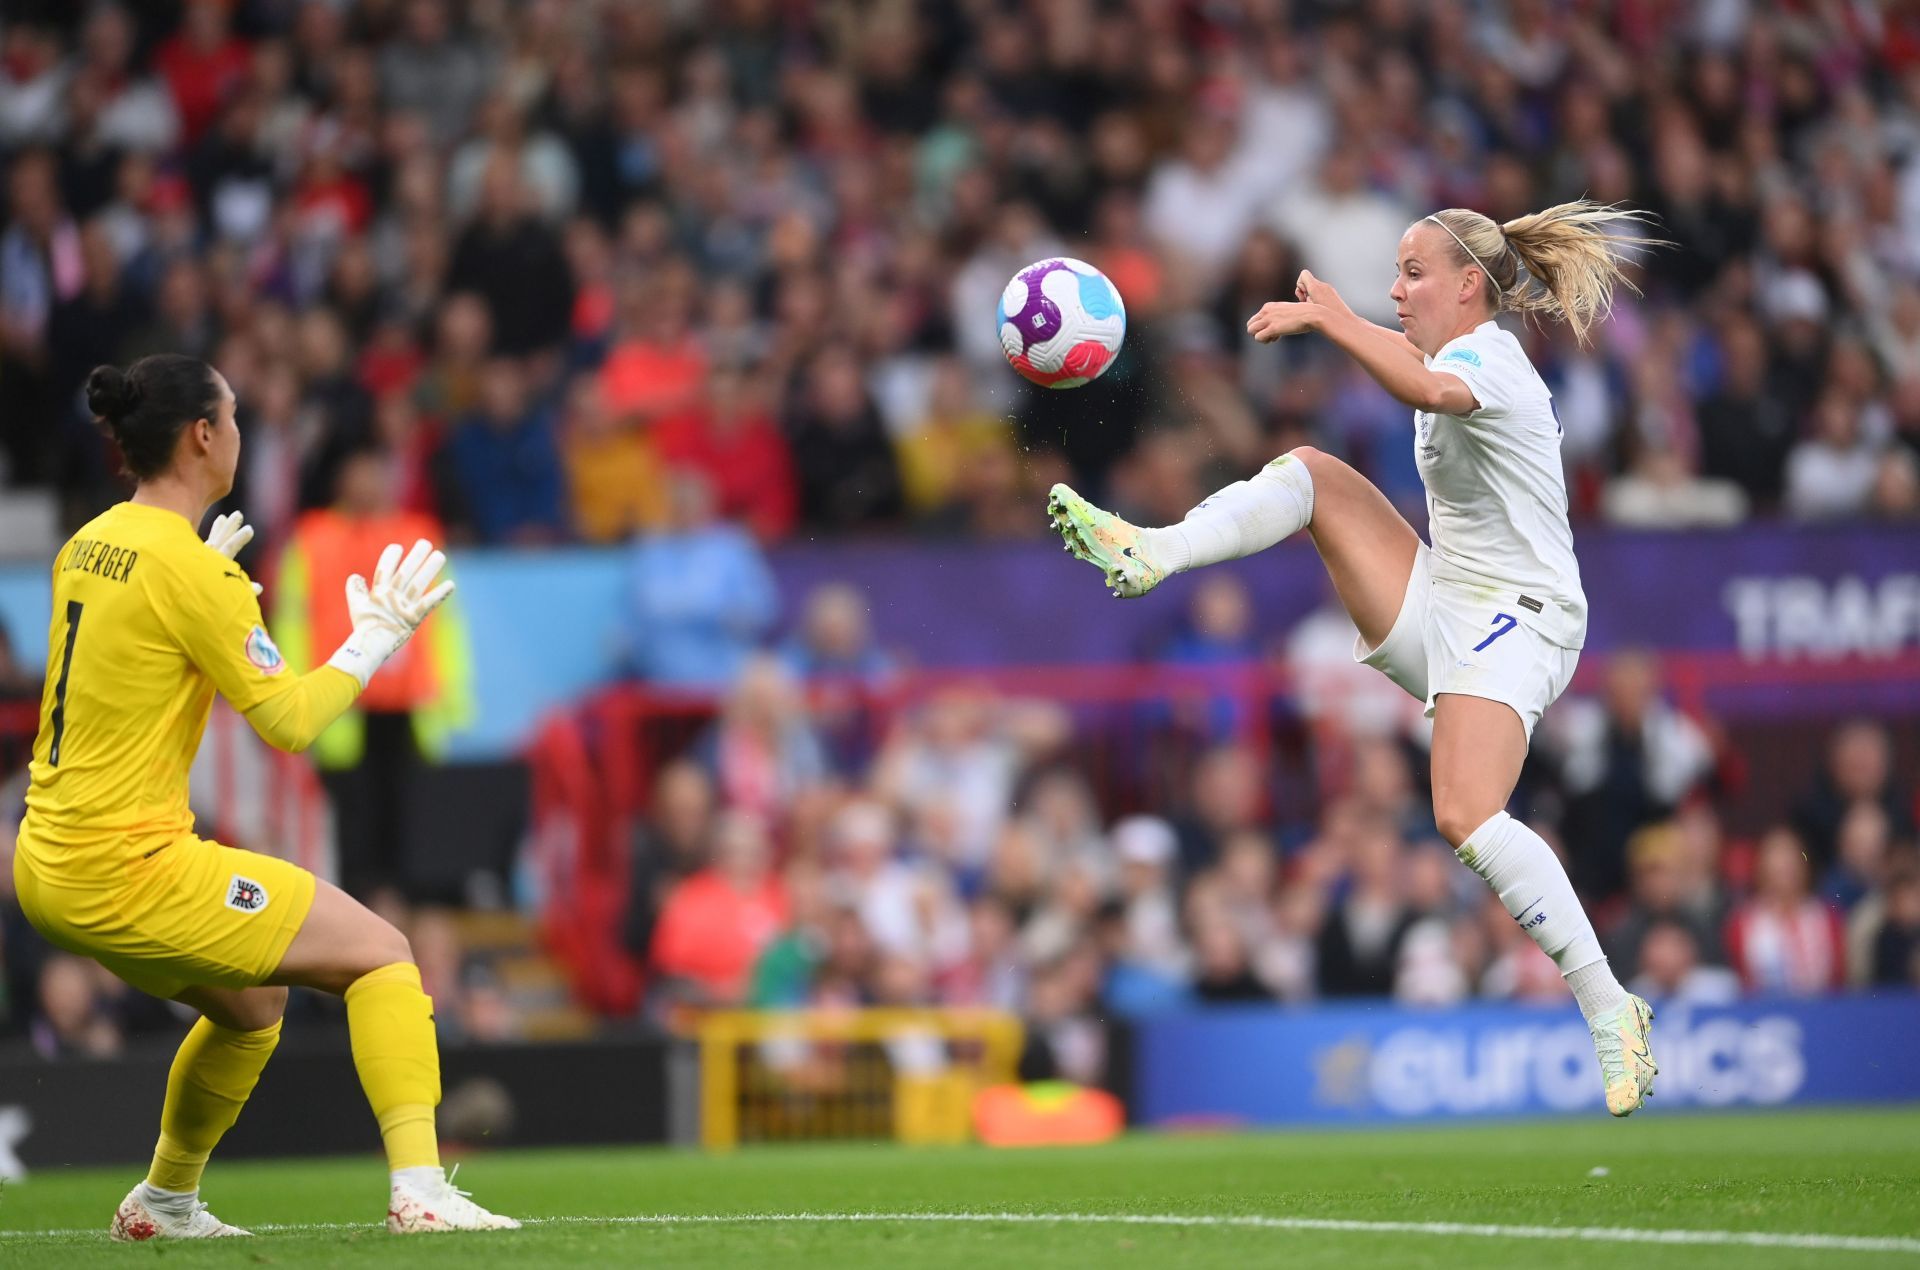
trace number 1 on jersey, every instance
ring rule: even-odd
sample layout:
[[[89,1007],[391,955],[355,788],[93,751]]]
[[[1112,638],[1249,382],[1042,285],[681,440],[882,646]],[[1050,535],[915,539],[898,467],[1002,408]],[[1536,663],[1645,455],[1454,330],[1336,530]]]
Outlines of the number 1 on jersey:
[[[66,610],[67,629],[60,676],[56,685],[54,706],[51,717],[52,735],[49,753],[49,765],[55,767],[59,765],[64,734],[68,685],[78,628],[83,612],[83,604],[79,601],[68,601]]]

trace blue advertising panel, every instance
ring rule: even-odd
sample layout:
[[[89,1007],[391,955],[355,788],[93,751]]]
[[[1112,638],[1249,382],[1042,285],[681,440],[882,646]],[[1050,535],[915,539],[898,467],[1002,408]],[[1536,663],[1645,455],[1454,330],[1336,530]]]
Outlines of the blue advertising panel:
[[[1136,1114],[1145,1124],[1343,1124],[1600,1111],[1604,1100],[1592,1044],[1578,1012],[1568,1009],[1484,1004],[1449,1010],[1413,1010],[1384,1002],[1374,1005],[1324,1005],[1309,1009],[1219,1009],[1141,1019],[1136,1025]],[[1920,1100],[1920,994],[1794,1001],[1760,1000],[1724,1007],[1658,1007],[1652,1045],[1660,1066],[1653,1108],[1773,1107],[1794,1104]]]

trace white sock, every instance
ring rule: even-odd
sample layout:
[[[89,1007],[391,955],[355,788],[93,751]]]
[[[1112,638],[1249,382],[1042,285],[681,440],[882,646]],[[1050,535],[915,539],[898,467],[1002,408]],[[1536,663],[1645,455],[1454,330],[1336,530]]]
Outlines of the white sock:
[[[171,1215],[183,1215],[190,1212],[198,1197],[198,1188],[188,1192],[171,1191],[156,1187],[143,1180],[140,1186],[140,1200],[149,1210]]]
[[[1289,454],[1274,459],[1251,478],[1225,487],[1190,511],[1179,525],[1143,530],[1144,545],[1152,556],[1169,574],[1250,555],[1269,548],[1311,523],[1315,491],[1306,464]]]
[[[1626,1003],[1628,993],[1612,973],[1609,962],[1604,959],[1563,975],[1572,991],[1584,1017],[1590,1024],[1598,1017],[1612,1013]]]
[[[1623,1005],[1626,993],[1609,969],[1593,928],[1558,857],[1541,837],[1503,810],[1484,823],[1456,851],[1456,856],[1492,885],[1506,909],[1540,948],[1554,959],[1573,991],[1587,1021]]]
[[[445,1179],[444,1169],[439,1166],[418,1166],[391,1171],[391,1180],[394,1185],[406,1185],[414,1189],[427,1189],[439,1186]]]

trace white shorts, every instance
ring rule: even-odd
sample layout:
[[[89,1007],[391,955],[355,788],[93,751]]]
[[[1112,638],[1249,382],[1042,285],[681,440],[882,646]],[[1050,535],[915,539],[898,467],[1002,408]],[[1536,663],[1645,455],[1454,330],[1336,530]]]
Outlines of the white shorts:
[[[1550,642],[1522,620],[1517,594],[1433,581],[1429,571],[1430,548],[1420,544],[1400,612],[1384,642],[1369,649],[1363,638],[1355,638],[1354,660],[1377,669],[1426,705],[1426,715],[1432,718],[1435,697],[1446,692],[1504,702],[1519,715],[1529,740],[1542,713],[1567,688],[1580,654]]]

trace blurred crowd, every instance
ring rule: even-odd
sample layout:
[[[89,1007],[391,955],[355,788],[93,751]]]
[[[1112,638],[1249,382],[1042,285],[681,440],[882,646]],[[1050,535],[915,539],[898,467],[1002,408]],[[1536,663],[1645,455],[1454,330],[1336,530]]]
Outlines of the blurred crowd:
[[[1224,694],[1196,712],[1150,711],[1141,733],[1194,739],[1171,781],[1140,815],[1115,815],[1116,770],[1088,771],[1089,724],[1069,709],[957,686],[900,714],[877,740],[802,685],[823,675],[881,684],[898,664],[865,637],[858,595],[825,593],[775,655],[759,654],[778,618],[759,547],[791,537],[890,531],[993,537],[1040,535],[1045,487],[1068,478],[1143,521],[1175,521],[1208,490],[1301,442],[1345,455],[1422,523],[1405,410],[1312,338],[1257,349],[1241,324],[1308,266],[1383,322],[1397,236],[1421,213],[1458,204],[1505,218],[1581,194],[1649,209],[1670,238],[1587,350],[1552,329],[1525,335],[1556,396],[1576,518],[1648,526],[1920,515],[1920,3],[1325,0],[752,0],[643,4],[593,0],[162,0],[136,5],[10,0],[0,23],[0,510],[49,492],[69,528],[116,496],[115,459],[78,400],[89,367],[165,350],[208,357],[237,388],[246,443],[235,501],[261,529],[259,574],[291,555],[318,576],[315,510],[420,522],[461,543],[632,542],[633,668],[654,682],[726,686],[713,728],[659,778],[635,841],[626,935],[657,1011],[685,1003],[979,1002],[1017,1007],[1036,1023],[1044,1066],[1082,1075],[1103,1060],[1096,1018],[1197,1001],[1560,996],[1560,977],[1434,836],[1417,725],[1391,684],[1341,678],[1351,629],[1329,612],[1289,635],[1297,708],[1314,743],[1297,782],[1258,741],[1268,704]],[[1917,982],[1920,903],[1913,796],[1877,723],[1836,729],[1790,817],[1754,837],[1725,831],[1739,764],[1714,726],[1673,705],[1651,660],[1618,657],[1597,694],[1561,703],[1543,724],[1522,796],[1564,848],[1627,979],[1662,1000]],[[1048,394],[1006,369],[988,313],[1018,266],[1063,251],[1103,267],[1126,299],[1132,330],[1115,369],[1090,389]],[[0,1020],[49,1052],[105,1052],[165,1011],[37,943],[0,898]],[[1164,660],[1199,667],[1256,657],[1244,595],[1209,579]],[[445,1020],[480,1036],[512,1033],[485,983],[469,991],[456,938],[431,914],[407,922],[444,979]],[[420,701],[383,702],[388,752],[433,753]],[[39,684],[0,651],[0,688],[31,701]],[[458,680],[454,640],[431,674]]]
[[[1920,7],[1908,0],[1424,3],[1402,0],[752,0],[643,4],[590,0],[165,0],[133,5],[14,0],[0,20],[0,499],[51,490],[69,526],[115,496],[114,457],[86,419],[77,390],[89,366],[166,349],[209,357],[237,387],[248,441],[239,497],[272,549],[302,510],[332,502],[350,458],[377,457],[392,498],[472,542],[611,541],[661,528],[688,498],[761,537],[899,529],[998,536],[1041,533],[1035,495],[1065,477],[1147,519],[1175,520],[1208,489],[1305,440],[1350,458],[1405,507],[1420,502],[1404,411],[1314,339],[1259,349],[1242,336],[1244,318],[1310,266],[1367,315],[1387,322],[1395,239],[1420,214],[1459,204],[1504,218],[1582,194],[1655,212],[1670,238],[1589,350],[1550,330],[1527,336],[1557,399],[1578,516],[1641,525],[1916,515],[1920,498]],[[1015,268],[1065,250],[1109,272],[1133,321],[1124,356],[1099,385],[1066,394],[1028,388],[1005,368],[989,312]]]
[[[622,943],[644,977],[643,1015],[664,1022],[712,1006],[986,1005],[1017,1011],[1031,1023],[1027,1074],[1097,1081],[1107,1073],[1109,1022],[1193,1004],[1385,997],[1425,1007],[1476,999],[1564,1001],[1562,976],[1438,837],[1427,790],[1429,726],[1417,703],[1351,658],[1352,627],[1331,603],[1263,649],[1242,584],[1226,572],[1196,578],[1183,618],[1140,667],[1195,675],[1186,691],[1014,693],[979,675],[917,680],[873,641],[859,592],[837,583],[816,591],[784,644],[741,652],[709,717],[674,705],[625,854]],[[1744,994],[1798,996],[1920,985],[1920,789],[1912,781],[1912,740],[1882,720],[1852,719],[1787,743],[1797,789],[1758,790],[1735,730],[1679,705],[1654,655],[1621,651],[1544,717],[1514,804],[1563,854],[1621,979],[1654,1002],[1724,1003]],[[43,1052],[111,1052],[138,1031],[177,1027],[169,1008],[40,943],[20,917],[0,870],[0,1033],[26,1034]],[[409,933],[450,1037],[505,1039],[539,1032],[456,913],[409,905],[388,876],[346,880]],[[0,784],[0,808],[18,815],[24,772]],[[16,703],[38,696],[33,675],[8,672]],[[1285,680],[1247,679],[1267,656]],[[0,851],[13,836],[0,815]]]
[[[1273,703],[1223,683],[1218,697],[1185,712],[1151,701],[1100,735],[1070,698],[1029,699],[959,680],[886,715],[883,730],[848,726],[842,698],[804,691],[793,654],[751,658],[710,728],[660,771],[633,840],[625,943],[648,974],[648,1011],[666,1018],[685,1006],[991,1005],[1028,1017],[1040,1055],[1029,1070],[1097,1080],[1104,1063],[1102,1022],[1188,1005],[1390,996],[1408,1004],[1566,999],[1561,976],[1476,876],[1458,865],[1434,828],[1417,705],[1384,709],[1352,665],[1315,659],[1308,620],[1291,641],[1292,693]],[[1626,652],[1609,659],[1597,685],[1547,714],[1517,801],[1565,855],[1621,979],[1654,1001],[1721,1004],[1744,994],[1801,996],[1920,983],[1920,804],[1885,723],[1849,720],[1804,745],[1803,785],[1757,833],[1726,828],[1758,796],[1723,728],[1676,706],[1653,656]],[[1227,580],[1196,591],[1190,626],[1161,652],[1167,664],[1204,668],[1245,602]],[[1121,814],[1148,766],[1177,777],[1148,798],[1152,814]],[[1290,759],[1264,740],[1303,727],[1314,743]]]

